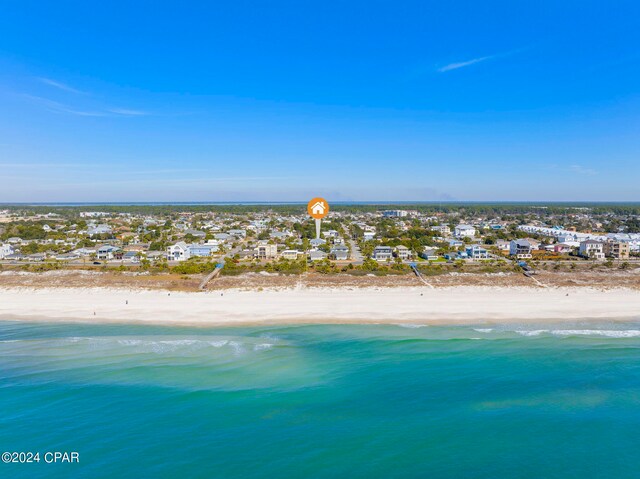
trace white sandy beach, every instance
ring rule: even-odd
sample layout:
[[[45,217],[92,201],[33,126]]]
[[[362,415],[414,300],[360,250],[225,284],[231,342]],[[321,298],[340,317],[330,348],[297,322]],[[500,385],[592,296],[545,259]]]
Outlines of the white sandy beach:
[[[626,320],[640,319],[640,291],[620,289],[602,291],[588,288],[560,288],[556,289],[468,287],[433,289],[417,287],[412,288],[354,289],[298,289],[263,291],[229,290],[218,292],[196,293],[96,288],[92,289],[48,289],[0,288],[0,319],[48,321],[117,322],[169,324],[225,324],[266,322],[289,323],[303,322],[307,323],[340,322],[344,323],[371,322],[461,323],[595,319]]]

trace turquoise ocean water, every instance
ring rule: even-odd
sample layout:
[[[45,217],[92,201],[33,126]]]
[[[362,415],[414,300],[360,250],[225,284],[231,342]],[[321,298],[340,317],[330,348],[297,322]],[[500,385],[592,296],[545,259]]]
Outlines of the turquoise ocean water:
[[[640,478],[640,323],[578,323],[558,325],[477,326],[335,325],[212,328],[24,323],[0,321],[0,450],[5,451],[78,451],[80,464],[0,464],[0,478],[222,477],[229,478],[348,477],[385,478]]]

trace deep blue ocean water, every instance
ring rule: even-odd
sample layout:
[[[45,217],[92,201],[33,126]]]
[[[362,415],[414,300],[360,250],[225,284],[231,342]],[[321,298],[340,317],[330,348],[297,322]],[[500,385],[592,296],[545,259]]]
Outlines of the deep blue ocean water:
[[[347,477],[390,478],[640,478],[640,323],[487,326],[332,325],[211,328],[0,322],[0,451],[78,451],[80,464],[0,464],[0,478],[137,477],[176,478]]]

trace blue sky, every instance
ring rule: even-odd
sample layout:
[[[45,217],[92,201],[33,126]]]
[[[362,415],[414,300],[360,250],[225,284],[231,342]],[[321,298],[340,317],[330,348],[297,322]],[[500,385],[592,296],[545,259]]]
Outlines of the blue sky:
[[[640,201],[640,4],[636,1],[405,1],[293,2],[277,1],[191,2],[19,1],[0,5],[0,202],[63,201],[297,201],[320,195],[330,200],[419,200]]]

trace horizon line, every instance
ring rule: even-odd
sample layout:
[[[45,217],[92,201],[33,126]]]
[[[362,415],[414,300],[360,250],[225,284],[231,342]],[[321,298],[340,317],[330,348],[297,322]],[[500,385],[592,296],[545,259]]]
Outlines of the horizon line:
[[[180,206],[199,205],[197,206],[218,205],[301,205],[307,204],[309,200],[275,201],[245,201],[240,200],[236,201],[99,201],[95,202],[87,201],[56,201],[34,202],[0,202],[0,207],[7,206],[153,206],[160,205],[169,206],[173,205]],[[640,204],[640,200],[627,201],[623,200],[337,200],[328,202],[332,204],[345,205],[412,205],[453,204]]]

